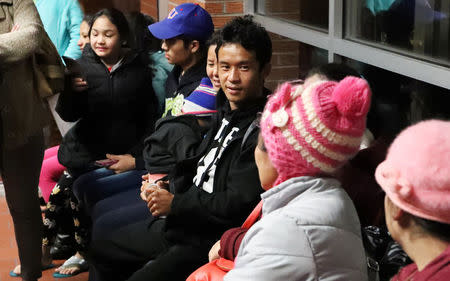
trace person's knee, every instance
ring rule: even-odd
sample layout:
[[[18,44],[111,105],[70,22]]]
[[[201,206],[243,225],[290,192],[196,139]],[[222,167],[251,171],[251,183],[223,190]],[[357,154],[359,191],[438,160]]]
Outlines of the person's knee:
[[[98,169],[87,173],[80,176],[74,181],[73,186],[73,191],[76,197],[81,201],[85,198],[89,198],[91,193],[95,192],[99,179],[104,178],[110,176],[114,174],[112,171],[108,170],[101,168],[103,169]]]
[[[83,175],[77,178],[74,182],[72,187],[75,197],[80,201],[84,201],[84,197],[88,196],[89,191],[93,189],[93,184],[95,183],[95,179],[93,178],[88,174],[87,175]]]

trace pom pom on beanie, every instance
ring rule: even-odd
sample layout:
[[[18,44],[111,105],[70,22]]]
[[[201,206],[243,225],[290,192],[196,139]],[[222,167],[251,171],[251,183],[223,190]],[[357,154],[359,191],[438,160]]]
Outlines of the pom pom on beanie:
[[[370,98],[371,94],[370,90],[367,86],[367,82],[365,80],[354,77],[347,77],[340,82],[339,82],[333,90],[331,99],[336,103],[336,107],[339,111],[341,115],[347,117],[352,118],[364,116],[368,113],[370,105]]]

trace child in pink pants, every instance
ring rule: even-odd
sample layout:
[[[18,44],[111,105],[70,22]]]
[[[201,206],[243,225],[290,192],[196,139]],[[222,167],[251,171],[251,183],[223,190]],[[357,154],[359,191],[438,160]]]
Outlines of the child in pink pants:
[[[43,197],[46,203],[48,202],[51,193],[54,187],[63,173],[66,168],[60,164],[57,157],[59,146],[55,146],[45,150],[44,159],[42,164],[40,176],[39,181],[39,187],[41,191]]]

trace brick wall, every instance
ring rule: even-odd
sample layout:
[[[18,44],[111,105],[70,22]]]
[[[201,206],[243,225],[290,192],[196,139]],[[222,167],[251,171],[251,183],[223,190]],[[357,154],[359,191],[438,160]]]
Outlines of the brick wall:
[[[109,8],[113,6],[111,0],[81,0],[79,1],[85,13],[89,13],[92,14],[103,8]]]
[[[158,20],[158,0],[141,0],[140,3],[141,12],[148,15],[152,16],[155,20]]]
[[[113,7],[118,9],[124,12],[139,11],[140,9],[140,0],[125,0],[127,1],[121,0],[79,0],[79,1],[85,12],[86,13],[94,13],[101,9]]]
[[[123,12],[125,12],[140,11],[140,0],[112,0],[113,6]]]
[[[272,41],[273,50],[272,55],[272,70],[270,74],[266,80],[266,87],[274,91],[278,85],[285,81],[289,80],[298,79],[300,74],[299,69],[299,59],[300,55],[299,48],[299,43],[295,41],[273,33],[270,33]]]
[[[176,6],[183,3],[192,2],[197,3],[205,9],[211,14],[216,29],[221,27],[228,21],[235,16],[242,15],[243,11],[243,0],[202,0],[198,1],[178,0],[169,0],[169,11]],[[141,0],[141,8],[146,4],[156,0]]]

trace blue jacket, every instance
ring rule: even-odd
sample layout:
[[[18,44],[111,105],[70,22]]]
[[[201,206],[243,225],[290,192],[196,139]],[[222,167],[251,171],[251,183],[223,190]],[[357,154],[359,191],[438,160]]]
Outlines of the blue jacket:
[[[65,56],[77,59],[81,57],[81,50],[77,45],[79,38],[80,25],[83,18],[83,13],[77,0],[36,0],[35,4],[42,20],[44,27],[53,43],[54,43],[60,56]]]
[[[167,60],[163,51],[158,51],[150,54],[151,65],[153,72],[152,86],[158,99],[159,105],[161,110],[164,111],[165,101],[166,96],[165,85],[167,78],[169,74],[173,69],[173,65],[169,64]]]

